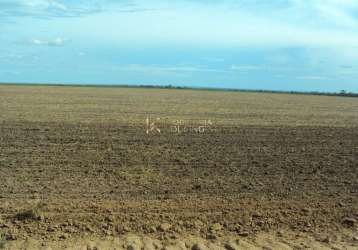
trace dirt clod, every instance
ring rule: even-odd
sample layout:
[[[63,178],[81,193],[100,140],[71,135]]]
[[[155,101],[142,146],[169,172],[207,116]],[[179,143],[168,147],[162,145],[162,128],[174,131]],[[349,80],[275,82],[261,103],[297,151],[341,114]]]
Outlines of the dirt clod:
[[[159,225],[158,229],[159,231],[166,232],[170,230],[172,226],[168,223],[163,223]]]
[[[239,232],[238,235],[242,237],[248,237],[249,236],[249,232],[245,231],[241,231],[243,232]]]
[[[231,243],[225,243],[224,246],[225,249],[228,250],[238,250],[238,248],[234,245]]]
[[[354,226],[357,222],[358,221],[354,218],[348,217],[346,217],[342,219],[342,224],[348,227],[354,227]]]
[[[211,231],[216,232],[222,230],[223,227],[222,226],[220,223],[216,223],[214,224],[210,227],[210,229]]]
[[[208,250],[208,249],[204,244],[200,243],[197,243],[193,245],[191,249],[194,250]]]

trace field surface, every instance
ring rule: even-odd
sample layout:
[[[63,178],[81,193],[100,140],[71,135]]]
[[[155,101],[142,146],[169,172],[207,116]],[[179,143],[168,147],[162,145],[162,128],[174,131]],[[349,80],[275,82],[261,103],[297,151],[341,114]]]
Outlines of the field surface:
[[[89,249],[97,249],[88,244],[105,244],[101,249],[114,249],[117,243],[117,249],[219,249],[358,249],[358,98],[276,94],[163,89],[30,86],[2,86],[0,88],[0,231],[0,248],[46,249],[67,248],[80,249],[79,242]],[[93,240],[87,244],[84,239]]]

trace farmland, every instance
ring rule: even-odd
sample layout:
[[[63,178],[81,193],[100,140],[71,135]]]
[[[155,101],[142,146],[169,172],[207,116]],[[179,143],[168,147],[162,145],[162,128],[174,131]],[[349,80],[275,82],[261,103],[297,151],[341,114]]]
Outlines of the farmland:
[[[115,238],[129,234],[144,235],[166,242],[182,237],[194,236],[215,242],[227,237],[253,241],[258,234],[275,235],[279,233],[283,239],[298,234],[312,238],[324,246],[335,245],[354,246],[357,232],[358,206],[358,99],[346,97],[251,93],[164,89],[30,86],[10,86],[2,85],[0,91],[0,230],[8,242],[32,240],[48,242],[64,242],[79,238]]]

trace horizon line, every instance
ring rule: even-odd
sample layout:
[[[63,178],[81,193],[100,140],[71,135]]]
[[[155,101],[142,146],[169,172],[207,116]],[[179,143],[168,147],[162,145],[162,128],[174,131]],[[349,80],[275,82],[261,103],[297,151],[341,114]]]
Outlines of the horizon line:
[[[0,82],[0,86],[12,85],[23,86],[42,86],[75,87],[86,87],[121,88],[140,88],[163,89],[193,90],[221,91],[234,92],[260,93],[266,93],[289,94],[317,95],[333,96],[352,97],[358,97],[358,92],[354,92],[343,90],[338,92],[326,91],[310,91],[288,90],[259,89],[230,88],[211,87],[205,86],[199,87],[168,84],[164,85],[165,84],[109,84],[87,83],[49,83],[19,82]]]

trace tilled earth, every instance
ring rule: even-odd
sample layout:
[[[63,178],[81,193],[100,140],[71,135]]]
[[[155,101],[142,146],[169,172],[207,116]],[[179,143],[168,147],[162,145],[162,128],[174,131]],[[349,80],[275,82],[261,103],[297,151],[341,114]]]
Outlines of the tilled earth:
[[[313,125],[275,124],[238,124],[210,114],[215,119],[220,121],[209,126],[203,131],[189,130],[184,133],[176,133],[169,122],[161,122],[161,133],[153,129],[147,134],[146,115],[138,114],[144,123],[136,122],[96,121],[86,122],[65,120],[3,119],[0,124],[0,228],[3,243],[22,242],[30,239],[46,242],[69,242],[74,239],[120,237],[130,234],[144,235],[164,242],[193,235],[214,242],[226,237],[254,240],[255,235],[270,234],[281,237],[286,234],[305,234],[321,243],[320,248],[342,242],[344,248],[357,246],[358,214],[358,131],[356,126]],[[196,127],[201,121],[186,116]],[[18,113],[26,112],[27,108],[17,108]],[[163,117],[164,112],[153,115]],[[195,118],[195,109],[191,113]]]

